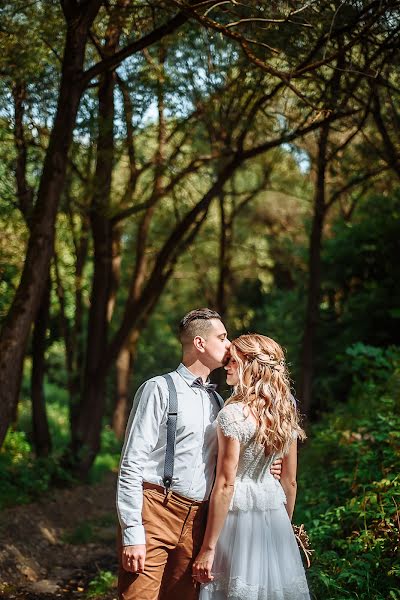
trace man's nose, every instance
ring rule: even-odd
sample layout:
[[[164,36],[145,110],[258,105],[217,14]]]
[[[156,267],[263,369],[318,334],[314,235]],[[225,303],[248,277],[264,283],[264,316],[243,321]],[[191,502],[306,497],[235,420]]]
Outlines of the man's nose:
[[[226,348],[229,348],[231,344],[230,340],[226,338],[225,342],[226,340]]]

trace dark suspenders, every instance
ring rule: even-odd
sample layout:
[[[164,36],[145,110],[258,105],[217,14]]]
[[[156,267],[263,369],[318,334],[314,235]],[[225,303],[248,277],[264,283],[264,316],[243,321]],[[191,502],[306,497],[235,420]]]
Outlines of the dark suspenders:
[[[163,484],[168,491],[172,483],[174,467],[174,460],[176,440],[176,431],[177,421],[178,403],[176,387],[170,374],[163,375],[167,383],[169,395],[168,405],[167,428],[167,435]],[[222,400],[214,390],[212,395],[221,410],[223,404]]]
[[[163,481],[164,485],[167,490],[170,488],[172,482],[174,467],[174,460],[176,440],[176,428],[177,422],[178,402],[176,388],[170,374],[165,374],[164,377],[168,385],[169,396],[168,405],[167,428],[167,434],[166,449],[164,471]]]

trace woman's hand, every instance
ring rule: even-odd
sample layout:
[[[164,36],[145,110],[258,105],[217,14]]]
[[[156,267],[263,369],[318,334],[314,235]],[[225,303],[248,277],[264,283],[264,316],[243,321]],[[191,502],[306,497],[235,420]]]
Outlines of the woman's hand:
[[[211,572],[212,567],[214,559],[215,551],[213,550],[205,550],[201,549],[198,555],[193,564],[192,571],[192,575],[193,579],[200,583],[206,583],[212,581],[214,578]]]

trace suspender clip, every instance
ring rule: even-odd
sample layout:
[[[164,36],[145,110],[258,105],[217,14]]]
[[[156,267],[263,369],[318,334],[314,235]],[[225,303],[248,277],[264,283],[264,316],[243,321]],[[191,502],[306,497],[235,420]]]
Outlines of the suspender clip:
[[[171,488],[165,488],[165,497],[163,501],[163,503],[165,506],[168,502],[172,494],[173,493]]]

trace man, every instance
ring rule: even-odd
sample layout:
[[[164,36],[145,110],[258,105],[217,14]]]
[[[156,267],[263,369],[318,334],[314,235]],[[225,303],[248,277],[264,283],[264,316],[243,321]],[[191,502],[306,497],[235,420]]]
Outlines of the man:
[[[177,370],[170,373],[178,401],[172,484],[165,476],[167,429],[170,389],[164,376],[157,376],[144,383],[137,392],[127,427],[118,480],[117,507],[121,530],[120,564],[118,586],[120,600],[197,600],[198,593],[191,576],[192,563],[200,548],[205,528],[207,503],[214,480],[217,454],[217,439],[214,421],[222,405],[221,399],[208,382],[209,373],[224,364],[228,358],[230,345],[225,328],[218,313],[206,308],[191,311],[181,321],[179,331],[183,354],[182,361]],[[280,464],[271,471],[280,475]]]

